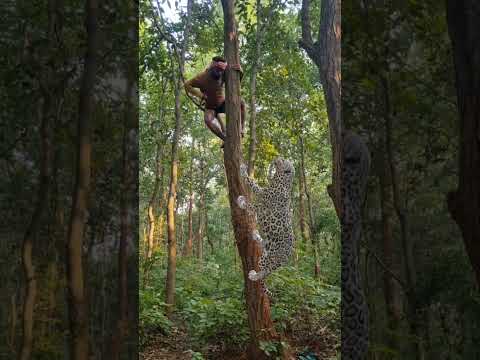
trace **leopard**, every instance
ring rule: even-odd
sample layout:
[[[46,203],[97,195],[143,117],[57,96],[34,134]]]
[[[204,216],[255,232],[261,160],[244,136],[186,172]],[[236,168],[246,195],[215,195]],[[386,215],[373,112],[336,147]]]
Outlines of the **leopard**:
[[[269,166],[268,186],[262,189],[248,174],[246,164],[241,164],[240,169],[240,175],[251,190],[254,196],[253,203],[248,202],[245,195],[238,196],[237,203],[241,209],[247,210],[249,214],[255,217],[260,231],[254,230],[251,235],[251,239],[257,243],[261,250],[261,256],[259,262],[259,273],[252,269],[248,274],[248,278],[252,281],[260,281],[264,291],[271,299],[273,294],[266,288],[264,280],[269,274],[287,263],[293,251],[295,240],[292,223],[291,194],[295,171],[292,161],[278,157]]]
[[[359,245],[362,235],[362,209],[365,199],[367,182],[370,166],[370,156],[366,144],[360,136],[350,131],[346,131],[343,135],[342,148],[341,187],[341,213],[340,217],[341,233],[341,347],[342,359],[351,360],[361,360],[367,358],[368,348],[368,333],[369,329],[368,320],[369,309],[364,295],[359,266]]]

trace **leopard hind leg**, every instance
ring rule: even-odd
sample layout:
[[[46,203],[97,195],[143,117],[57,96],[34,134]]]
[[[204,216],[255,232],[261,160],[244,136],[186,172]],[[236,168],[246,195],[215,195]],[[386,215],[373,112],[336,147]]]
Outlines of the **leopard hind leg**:
[[[284,265],[288,262],[288,256],[281,255],[279,256],[270,256],[272,250],[264,249],[261,256],[259,263],[259,270],[258,274],[255,270],[251,270],[248,275],[249,279],[253,281],[263,280],[267,276],[273,271]]]
[[[266,286],[265,280],[260,280],[260,285],[261,283],[262,290],[264,293],[269,299],[272,303],[273,298],[273,294]]]

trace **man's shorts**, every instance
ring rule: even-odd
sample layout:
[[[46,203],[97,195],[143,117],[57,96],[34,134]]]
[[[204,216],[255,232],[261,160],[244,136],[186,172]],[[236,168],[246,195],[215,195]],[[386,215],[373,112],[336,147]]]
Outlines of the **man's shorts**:
[[[220,113],[225,113],[225,101],[223,102],[214,109],[211,109],[215,111],[215,116]]]

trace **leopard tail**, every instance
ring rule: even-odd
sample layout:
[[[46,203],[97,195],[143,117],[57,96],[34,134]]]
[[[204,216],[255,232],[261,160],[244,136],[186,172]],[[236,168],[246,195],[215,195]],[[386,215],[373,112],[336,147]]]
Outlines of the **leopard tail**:
[[[262,290],[266,296],[270,299],[272,299],[272,295],[273,295],[271,291],[267,288],[264,280],[260,280],[260,285],[261,283]]]

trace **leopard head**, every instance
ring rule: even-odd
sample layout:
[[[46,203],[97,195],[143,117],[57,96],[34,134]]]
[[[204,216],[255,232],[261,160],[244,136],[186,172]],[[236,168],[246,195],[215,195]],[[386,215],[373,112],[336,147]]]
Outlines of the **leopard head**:
[[[288,160],[281,158],[276,158],[271,164],[269,170],[269,177],[270,181],[277,183],[282,183],[286,185],[290,188],[292,187],[295,170],[292,162]]]

